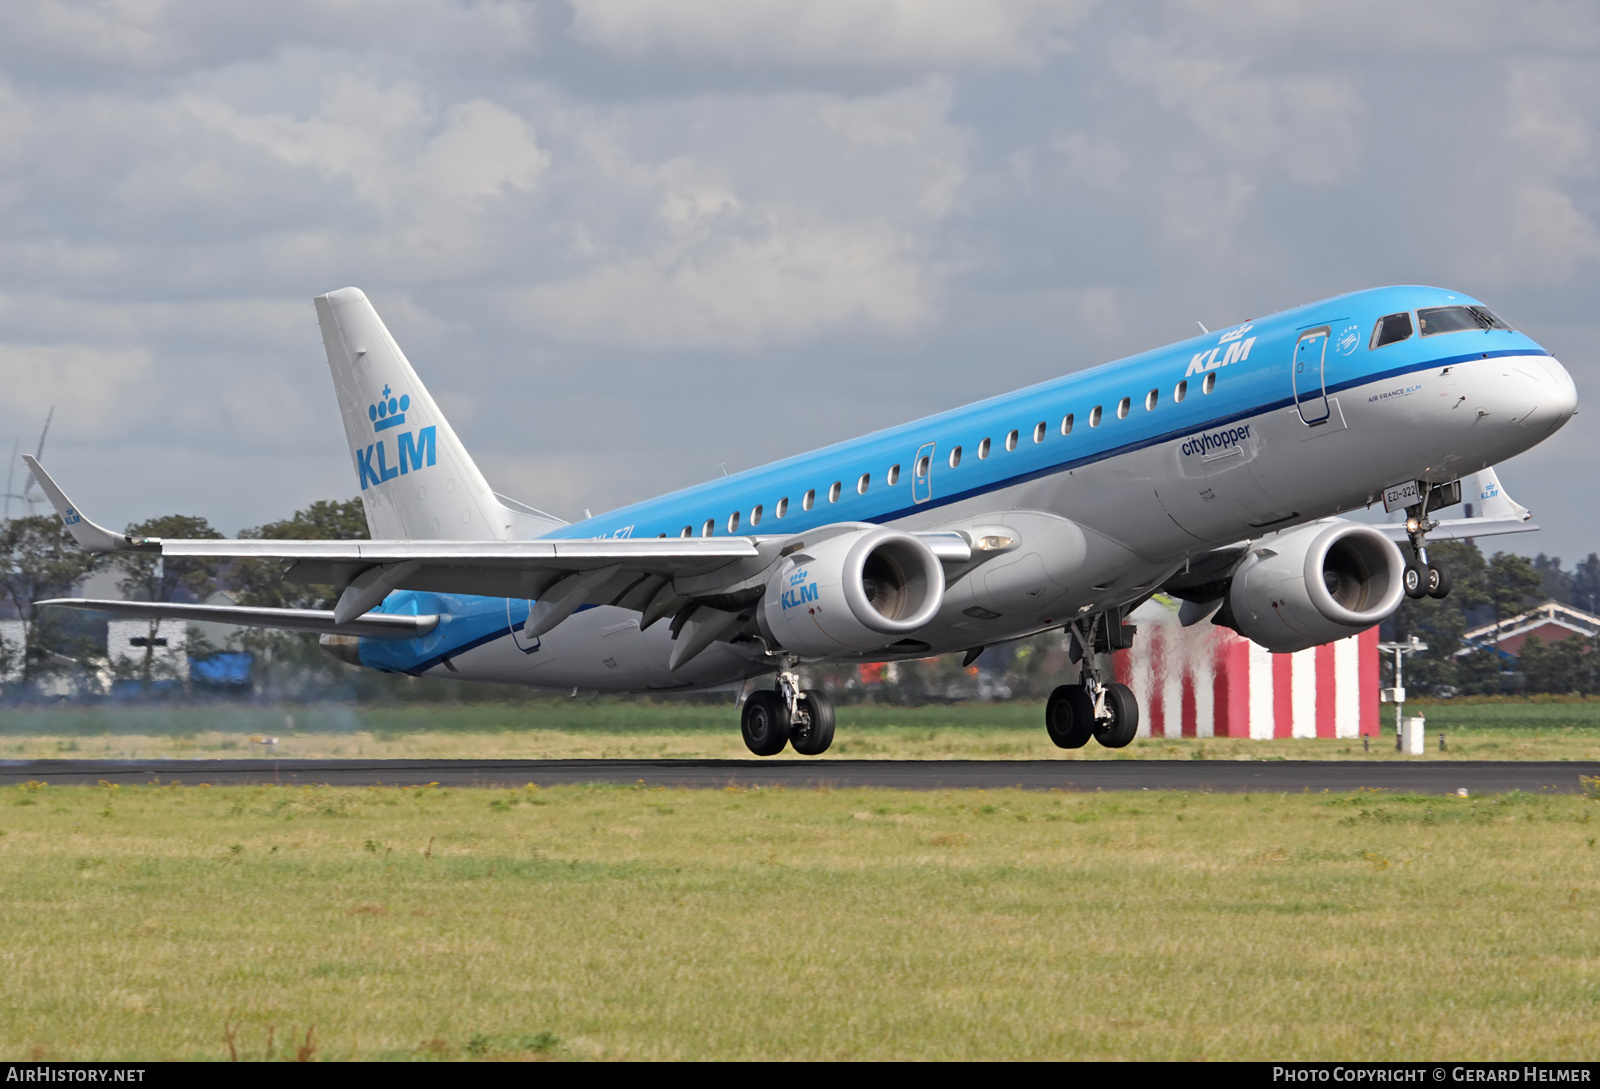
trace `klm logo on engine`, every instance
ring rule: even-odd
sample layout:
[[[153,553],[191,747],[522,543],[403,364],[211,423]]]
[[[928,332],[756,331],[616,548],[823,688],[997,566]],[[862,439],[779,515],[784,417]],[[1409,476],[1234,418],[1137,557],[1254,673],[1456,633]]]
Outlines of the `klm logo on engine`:
[[[793,573],[789,579],[790,587],[781,594],[781,604],[783,610],[817,601],[819,597],[819,588],[816,584],[807,582],[810,573],[803,569]]]
[[[404,426],[410,403],[409,395],[392,396],[389,387],[385,386],[379,401],[369,406],[368,414],[378,439],[363,450],[359,447],[355,450],[361,489],[366,490],[369,484],[378,485],[409,472],[436,464],[436,428],[433,424],[415,431],[403,431],[395,436],[395,462],[390,464],[387,441],[381,436],[382,432]]]

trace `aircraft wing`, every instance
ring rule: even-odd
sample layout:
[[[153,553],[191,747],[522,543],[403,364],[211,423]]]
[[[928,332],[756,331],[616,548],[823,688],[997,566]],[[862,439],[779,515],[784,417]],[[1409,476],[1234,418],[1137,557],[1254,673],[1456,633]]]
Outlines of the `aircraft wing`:
[[[1459,540],[1487,536],[1535,531],[1540,528],[1532,519],[1532,512],[1507,495],[1491,467],[1474,475],[1471,487],[1463,486],[1463,496],[1467,502],[1475,504],[1476,517],[1440,520],[1426,532],[1429,540]],[[1397,543],[1408,541],[1404,523],[1391,523],[1377,526],[1380,531]]]
[[[536,600],[525,629],[529,636],[543,635],[583,605],[615,605],[642,613],[641,627],[678,612],[695,599],[714,596],[773,563],[794,540],[789,536],[731,536],[704,538],[544,539],[507,541],[399,540],[261,540],[135,538],[106,529],[84,516],[33,457],[24,458],[78,545],[92,552],[132,552],[222,560],[269,559],[288,562],[287,580],[344,587],[336,606],[326,618],[276,616],[283,610],[256,610],[252,618],[236,617],[231,622],[332,631],[317,624],[331,623],[340,627],[384,615],[369,613],[393,590],[409,590]],[[947,562],[965,562],[972,554],[967,540],[957,533],[922,534],[936,555]],[[146,603],[127,602],[115,611],[125,615],[180,615]],[[50,604],[106,610],[104,605],[58,599]],[[805,535],[808,539],[854,526],[843,523]]]
[[[1475,518],[1441,520],[1426,533],[1428,541],[1459,540],[1505,534],[1537,531],[1540,527],[1530,520]],[[1403,523],[1390,523],[1376,526],[1384,535],[1397,543],[1407,542],[1409,538]]]
[[[337,623],[331,610],[262,608],[86,599],[51,599],[35,603],[41,606],[55,606],[120,616],[262,626],[381,639],[409,639],[431,632],[439,623],[439,615],[395,615],[371,613],[346,623]]]

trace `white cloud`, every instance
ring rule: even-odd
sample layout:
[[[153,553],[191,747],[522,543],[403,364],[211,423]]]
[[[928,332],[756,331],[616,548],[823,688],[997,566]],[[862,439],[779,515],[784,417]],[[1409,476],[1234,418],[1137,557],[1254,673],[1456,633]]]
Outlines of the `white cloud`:
[[[421,200],[476,202],[511,192],[534,191],[551,159],[537,144],[532,129],[517,113],[479,97],[450,107],[441,113],[427,107],[416,89],[405,86],[382,87],[365,79],[341,75],[330,80],[318,115],[303,119],[280,114],[246,115],[220,100],[193,96],[186,100],[187,108],[202,121],[244,143],[261,148],[284,163],[348,181],[363,199],[389,210]]]
[[[1495,0],[1319,0],[1232,0],[1224,5],[1208,0],[1174,0],[1164,5],[1158,21],[1202,47],[1301,57],[1311,50],[1333,62],[1353,53],[1402,55],[1491,53],[1519,47],[1562,51],[1591,49],[1600,43],[1600,12],[1590,0],[1526,0],[1512,5]]]
[[[746,236],[716,235],[599,267],[572,280],[528,288],[513,295],[516,309],[537,327],[570,337],[661,349],[697,347],[749,350],[768,343],[805,340],[851,322],[903,331],[927,317],[929,288],[907,237],[881,223],[831,223],[779,217]]]
[[[1561,175],[1594,175],[1600,154],[1594,125],[1583,109],[1600,95],[1600,81],[1591,64],[1565,63],[1544,58],[1534,62],[1511,65],[1508,90],[1509,135],[1527,153],[1534,155],[1542,169]]]
[[[1514,196],[1510,211],[1510,254],[1515,274],[1539,283],[1560,283],[1571,277],[1580,262],[1600,260],[1600,234],[1593,223],[1575,207],[1570,197],[1551,186],[1531,183],[1520,187]]]
[[[419,180],[425,189],[463,201],[482,201],[510,193],[535,191],[551,157],[537,145],[533,131],[519,115],[497,104],[479,98],[451,106],[445,114],[441,131],[426,144],[418,161]]]
[[[165,31],[166,20],[173,5],[167,0],[109,0],[102,3],[51,2],[20,5],[11,15],[12,31],[25,33],[39,44],[49,44],[85,57],[137,64],[153,60],[167,52],[171,42]]]
[[[517,310],[537,328],[570,338],[655,349],[718,348],[740,351],[806,340],[849,325],[900,334],[930,319],[938,278],[932,270],[929,241],[958,205],[970,153],[970,135],[948,121],[952,90],[936,79],[873,97],[797,94],[678,101],[566,118],[577,133],[567,168],[551,171],[551,199],[567,213],[564,267],[523,276],[524,290],[511,292]],[[651,161],[660,146],[676,154]]]
[[[31,134],[34,127],[32,112],[27,103],[19,98],[11,87],[0,84],[0,157],[9,157],[21,148],[24,140]]]
[[[1068,48],[1065,34],[1091,5],[1081,0],[815,0],[799,4],[775,0],[570,0],[573,12],[572,34],[579,40],[613,54],[635,57],[658,52],[690,59],[712,59],[740,66],[784,64],[830,68],[919,69],[1033,67]]]
[[[4,388],[6,412],[14,426],[26,427],[43,418],[52,406],[61,408],[60,417],[70,417],[72,429],[81,435],[88,429],[103,427],[131,415],[140,402],[139,384],[151,367],[152,354],[145,348],[110,349],[78,344],[28,344],[0,343],[0,388]]]
[[[124,73],[174,72],[248,58],[267,57],[294,45],[371,51],[393,48],[415,60],[467,54],[481,60],[527,50],[533,43],[534,5],[516,0],[286,0],[265,4],[192,0],[9,0],[0,7],[0,56],[11,58],[17,66],[58,74],[86,64],[100,80]]]
[[[1323,69],[1285,74],[1253,71],[1245,59],[1193,53],[1187,45],[1172,46],[1149,39],[1135,39],[1113,54],[1113,68],[1130,84],[1151,88],[1165,108],[1186,118],[1211,153],[1232,169],[1281,170],[1297,182],[1326,184],[1347,175],[1357,164],[1361,148],[1360,125],[1364,108],[1352,77],[1345,73]]]

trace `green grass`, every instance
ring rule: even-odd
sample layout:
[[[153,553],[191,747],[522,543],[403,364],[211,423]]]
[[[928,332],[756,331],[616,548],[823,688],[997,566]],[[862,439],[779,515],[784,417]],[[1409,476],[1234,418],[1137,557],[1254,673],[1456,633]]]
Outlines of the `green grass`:
[[[7,986],[0,1052],[6,1059],[154,1059],[307,1058],[700,1058],[1591,1059],[1600,1043],[1600,800],[1576,796],[1457,799],[1376,794],[1273,796],[850,791],[676,791],[613,787],[505,790],[254,788],[60,788],[37,785],[0,791],[0,960]]]
[[[253,734],[370,732],[377,736],[419,733],[467,733],[518,732],[533,729],[579,733],[662,735],[725,731],[738,722],[733,702],[697,703],[586,696],[579,699],[543,698],[512,703],[324,704],[266,707],[226,703],[207,704],[101,705],[54,708],[7,708],[0,711],[0,736],[184,735],[205,732]],[[1479,698],[1411,701],[1410,709],[1427,717],[1432,728],[1454,731],[1498,730],[1531,732],[1600,729],[1600,699],[1536,697],[1531,699]],[[840,726],[865,731],[892,729],[1035,730],[1042,723],[1042,699],[1007,702],[899,707],[874,704],[840,705]],[[1387,728],[1392,722],[1393,706],[1381,709],[1380,718]]]
[[[1527,698],[1479,697],[1450,700],[1417,700],[1407,705],[1415,712],[1425,715],[1430,723],[1440,728],[1459,731],[1488,729],[1536,733],[1566,730],[1600,730],[1600,698],[1566,697],[1533,697]],[[1389,707],[1384,721],[1392,722],[1393,708]]]
[[[617,699],[546,699],[515,703],[388,705],[317,705],[273,708],[230,705],[117,706],[7,710],[0,714],[0,758],[60,758],[263,757],[548,759],[563,758],[747,758],[733,704],[650,703]],[[1142,740],[1125,750],[1086,749],[1067,752],[1054,747],[1043,732],[1041,707],[1028,701],[912,707],[841,705],[837,739],[826,759],[1395,759],[1392,731],[1365,748],[1359,740],[1309,739],[1254,741],[1236,739]],[[1429,759],[1600,760],[1600,700],[1572,702],[1451,701],[1412,705],[1429,720]],[[1386,709],[1380,720],[1389,729],[1393,710]],[[1440,733],[1448,740],[1444,753],[1437,748]],[[256,742],[270,736],[278,741],[271,747]]]

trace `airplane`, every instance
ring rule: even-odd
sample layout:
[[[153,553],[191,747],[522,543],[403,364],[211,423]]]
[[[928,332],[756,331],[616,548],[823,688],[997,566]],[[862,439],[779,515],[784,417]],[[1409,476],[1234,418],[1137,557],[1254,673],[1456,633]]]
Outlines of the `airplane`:
[[[1428,560],[1427,539],[1529,530],[1528,512],[1503,495],[1491,467],[1545,440],[1576,413],[1576,387],[1557,359],[1471,296],[1434,287],[1380,287],[1316,302],[571,523],[494,493],[363,292],[344,287],[314,301],[372,540],[356,541],[179,540],[127,537],[88,520],[33,457],[24,458],[78,544],[89,551],[285,561],[289,580],[341,588],[331,611],[67,599],[39,603],[119,615],[217,621],[315,632],[337,658],[376,670],[563,689],[663,693],[775,679],[743,700],[740,731],[752,754],[821,754],[833,741],[836,714],[825,692],[802,688],[802,664],[915,659],[982,648],[1054,630],[1067,632],[1073,666],[1045,703],[1047,735],[1062,748],[1127,746],[1138,734],[1139,708],[1131,690],[1111,679],[1108,653],[1132,644],[1127,614],[1159,591],[1182,600],[1182,622],[1223,624],[1273,652],[1291,652],[1350,635],[1384,621],[1405,598],[1449,593],[1449,573]],[[1432,512],[1461,501],[1461,479],[1476,473],[1484,516],[1440,522]],[[1339,517],[1382,501],[1406,522],[1377,527]]]

